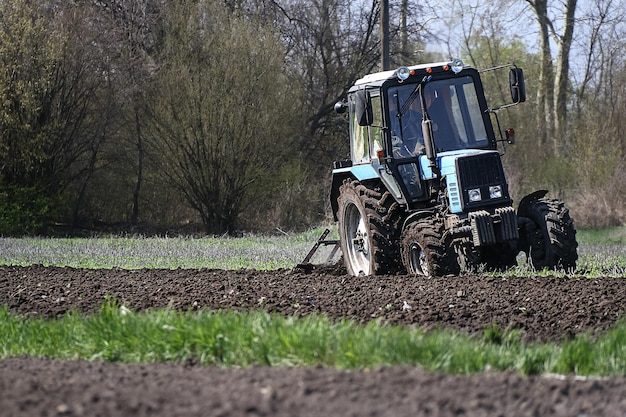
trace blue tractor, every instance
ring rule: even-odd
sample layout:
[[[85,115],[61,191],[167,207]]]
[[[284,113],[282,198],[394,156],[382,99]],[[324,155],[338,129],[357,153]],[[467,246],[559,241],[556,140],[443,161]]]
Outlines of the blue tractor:
[[[503,270],[517,265],[517,255],[523,251],[533,268],[574,270],[578,258],[576,232],[568,210],[561,201],[546,198],[547,191],[541,190],[521,198],[516,211],[510,196],[499,149],[514,141],[513,129],[501,130],[497,110],[526,101],[523,70],[513,65],[498,68],[508,68],[512,103],[492,110],[487,104],[479,72],[458,60],[407,67],[371,74],[359,79],[348,92],[346,98],[335,105],[336,112],[349,114],[350,159],[333,162],[331,203],[334,219],[338,222],[340,246],[348,273],[355,276],[400,273],[438,276],[481,268]],[[496,121],[498,138],[492,124],[492,118]]]

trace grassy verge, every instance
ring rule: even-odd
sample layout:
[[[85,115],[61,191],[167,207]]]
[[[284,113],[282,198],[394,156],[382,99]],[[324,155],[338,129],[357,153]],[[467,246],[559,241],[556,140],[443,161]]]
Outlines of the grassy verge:
[[[394,365],[420,366],[428,370],[462,374],[480,372],[487,370],[516,371],[526,374],[555,373],[575,373],[579,375],[622,375],[626,373],[626,325],[622,323],[592,343],[590,338],[581,336],[562,345],[546,344],[524,345],[515,333],[503,332],[496,328],[487,329],[482,338],[474,338],[443,330],[427,332],[418,329],[374,323],[359,325],[349,321],[331,322],[323,316],[312,316],[296,320],[263,312],[234,313],[184,312],[165,310],[137,313],[130,312],[113,303],[106,303],[97,314],[87,317],[71,314],[57,320],[29,319],[9,314],[6,308],[0,308],[0,332],[4,340],[0,357],[23,355],[64,359],[98,359],[115,362],[182,362],[189,360],[222,367],[263,365],[278,366],[326,366],[347,369],[360,369]]]
[[[135,269],[139,268],[190,269],[201,268],[234,269],[247,268],[265,270],[291,268],[300,263],[324,230],[320,228],[296,235],[266,236],[250,236],[242,238],[168,238],[120,237],[61,239],[39,238],[0,238],[0,265],[28,265],[39,264],[47,266],[67,266],[79,268],[112,268]],[[626,227],[578,231],[579,251],[578,267],[574,274],[592,277],[626,275]],[[518,267],[506,273],[518,276],[553,275],[555,271],[533,271],[525,261],[524,255],[520,254]],[[312,262],[320,263],[326,260],[330,247],[322,247]],[[329,238],[337,238],[336,228],[330,228],[334,231]]]
[[[270,270],[282,268],[291,268],[301,262],[324,229],[315,229],[301,234],[285,236],[250,236],[242,238],[188,238],[180,237],[172,238],[150,237],[64,238],[0,238],[0,265],[17,265],[24,266],[36,264],[47,266],[66,266],[80,268],[112,268],[135,269],[141,268],[188,269],[206,268],[229,269],[249,268],[263,270]],[[322,262],[323,249],[313,262]]]
[[[579,260],[577,266],[577,274],[593,277],[600,276],[616,276],[621,277],[626,276],[626,227],[617,227],[613,228],[594,230],[581,230],[577,232],[577,239],[579,243]]]

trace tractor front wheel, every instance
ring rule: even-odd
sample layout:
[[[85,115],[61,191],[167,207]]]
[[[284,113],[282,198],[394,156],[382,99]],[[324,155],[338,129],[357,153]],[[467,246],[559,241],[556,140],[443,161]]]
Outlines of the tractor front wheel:
[[[407,226],[402,233],[401,242],[402,260],[408,274],[427,276],[440,276],[444,275],[452,270],[454,265],[448,251],[450,249],[444,240],[444,227],[443,222],[437,219],[428,217],[417,221]]]

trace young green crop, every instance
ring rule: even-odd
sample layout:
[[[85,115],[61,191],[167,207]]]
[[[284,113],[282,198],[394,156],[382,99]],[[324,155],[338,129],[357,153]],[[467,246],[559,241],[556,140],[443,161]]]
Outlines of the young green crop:
[[[515,332],[501,331],[497,328],[487,329],[483,338],[471,337],[445,330],[427,331],[375,322],[365,325],[359,325],[347,320],[332,322],[323,316],[309,316],[297,319],[261,312],[184,312],[165,310],[134,313],[113,302],[108,302],[94,315],[84,318],[73,312],[55,320],[49,320],[19,317],[8,313],[7,308],[0,308],[0,332],[3,340],[0,358],[19,355],[42,356],[63,359],[82,359],[132,363],[198,361],[202,364],[222,367],[263,365],[268,366],[324,366],[347,369],[362,369],[383,366],[419,366],[432,371],[462,374],[480,372],[487,370],[517,371],[523,374],[562,373],[575,373],[579,375],[623,375],[626,371],[626,326],[623,322],[591,343],[589,336],[582,335],[560,346],[553,344],[524,345]]]

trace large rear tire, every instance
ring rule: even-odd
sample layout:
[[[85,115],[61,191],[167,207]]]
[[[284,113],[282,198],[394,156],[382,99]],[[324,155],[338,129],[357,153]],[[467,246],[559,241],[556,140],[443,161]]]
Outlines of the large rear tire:
[[[536,269],[561,269],[567,271],[571,271],[575,269],[578,257],[577,250],[576,231],[568,210],[561,201],[550,199],[541,199],[530,202],[524,213],[531,221],[526,228],[522,229],[524,244],[523,249],[526,254],[531,265]]]
[[[342,249],[344,261],[348,274],[355,276],[366,275],[378,275],[394,273],[399,270],[397,239],[399,218],[398,216],[399,206],[387,190],[383,190],[377,185],[361,183],[355,180],[346,180],[340,188],[340,193],[338,199],[338,212],[340,243]]]
[[[408,274],[427,276],[442,276],[447,274],[453,272],[455,265],[453,260],[450,255],[449,248],[444,239],[444,227],[443,222],[432,217],[427,217],[416,221],[407,226],[402,233],[401,242],[402,258],[404,266]]]

